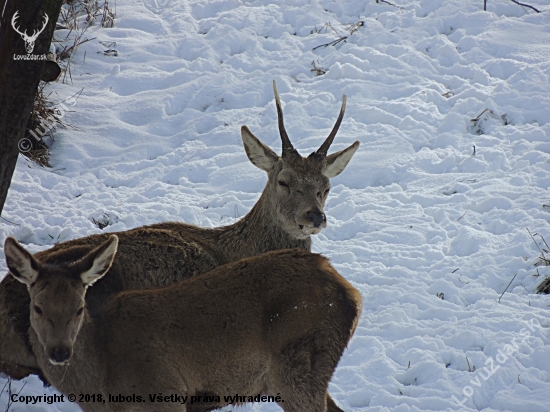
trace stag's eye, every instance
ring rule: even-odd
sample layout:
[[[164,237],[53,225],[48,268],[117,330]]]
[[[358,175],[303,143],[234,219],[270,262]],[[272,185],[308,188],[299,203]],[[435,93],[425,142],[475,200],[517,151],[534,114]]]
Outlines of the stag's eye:
[[[79,316],[83,313],[84,307],[81,307],[81,308],[77,310],[76,315],[77,316]]]
[[[33,308],[36,314],[37,313],[38,315],[42,315],[43,313],[42,309],[39,307],[35,305]]]
[[[281,180],[277,182],[279,183],[278,184],[283,187],[288,188],[289,188],[289,185],[285,182]]]
[[[330,188],[328,189],[324,192],[324,196],[326,197],[329,193],[330,192]]]

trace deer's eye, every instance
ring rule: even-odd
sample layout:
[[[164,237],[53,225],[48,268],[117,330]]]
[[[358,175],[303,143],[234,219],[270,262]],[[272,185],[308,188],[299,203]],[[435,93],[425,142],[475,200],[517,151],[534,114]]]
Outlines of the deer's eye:
[[[279,183],[278,184],[283,187],[288,188],[289,188],[289,185],[285,182],[281,180],[277,182]]]
[[[36,314],[37,313],[38,315],[42,315],[43,313],[42,309],[39,307],[35,305],[33,308]]]
[[[330,190],[330,188],[328,189],[324,192],[324,196],[327,196],[329,194]]]
[[[77,316],[79,316],[83,313],[84,307],[81,307],[81,308],[77,310],[76,315]]]

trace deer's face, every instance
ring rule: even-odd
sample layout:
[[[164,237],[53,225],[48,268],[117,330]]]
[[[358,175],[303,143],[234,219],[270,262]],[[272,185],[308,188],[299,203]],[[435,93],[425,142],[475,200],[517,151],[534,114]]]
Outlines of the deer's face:
[[[328,224],[324,212],[324,205],[330,189],[329,178],[335,177],[343,171],[360,145],[357,141],[347,148],[327,156],[327,152],[335,136],[344,115],[346,100],[344,96],[340,113],[332,132],[317,151],[305,158],[300,155],[293,147],[284,128],[282,110],[275,82],[273,84],[278,116],[279,129],[283,146],[283,152],[281,158],[251,133],[245,125],[240,129],[245,150],[250,161],[255,165],[268,173],[269,181],[264,195],[264,200],[277,219],[279,225],[291,236],[298,239],[304,239],[313,234],[318,234]]]
[[[330,189],[329,178],[322,174],[322,168],[320,163],[309,158],[303,158],[298,155],[290,159],[282,160],[270,175],[270,183],[274,192],[274,200],[273,205],[275,209],[278,222],[288,234],[298,239],[304,239],[311,235],[320,233],[328,224],[324,212],[324,205]]]
[[[25,43],[25,47],[28,54],[32,53],[34,49],[35,43],[35,39],[30,38],[26,37],[28,38],[23,37],[23,39]]]
[[[31,300],[31,311],[30,322],[50,362],[55,365],[63,365],[72,357],[74,343],[81,326],[84,311],[86,287],[82,283],[79,278],[74,279],[70,273],[55,273],[49,276],[41,274],[39,278],[29,289]],[[63,272],[62,268],[58,269]]]
[[[112,235],[108,240],[95,249],[83,254],[81,258],[71,262],[54,264],[46,264],[39,261],[21,246],[14,238],[8,237],[5,242],[4,251],[8,268],[12,276],[19,281],[26,284],[30,295],[30,323],[50,363],[54,365],[64,365],[69,361],[73,353],[73,348],[85,316],[85,295],[87,287],[102,277],[109,270],[117,250],[118,240],[117,235]]]

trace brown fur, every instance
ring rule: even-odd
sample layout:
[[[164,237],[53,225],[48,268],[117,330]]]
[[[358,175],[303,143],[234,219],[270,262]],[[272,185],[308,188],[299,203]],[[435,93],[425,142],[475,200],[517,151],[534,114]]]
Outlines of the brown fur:
[[[268,175],[268,182],[258,202],[244,218],[232,225],[215,229],[203,228],[183,223],[167,222],[117,233],[120,240],[119,249],[108,276],[97,283],[86,296],[88,310],[93,314],[109,295],[121,291],[167,285],[207,271],[224,264],[273,250],[298,248],[309,251],[311,247],[310,234],[319,233],[326,223],[316,227],[307,213],[324,214],[323,209],[330,185],[329,178],[337,175],[343,170],[359,146],[359,141],[339,152],[326,156],[327,141],[334,138],[337,126],[322,147],[325,152],[312,154],[306,158],[302,157],[291,147],[283,147],[283,156],[278,156],[254,136],[244,125],[242,135],[246,152],[252,163],[266,171]],[[24,286],[8,276],[0,284],[0,370],[18,379],[40,370],[28,342],[29,298]],[[90,251],[108,238],[109,234],[99,234],[61,243],[51,249],[35,254],[38,260],[52,264],[74,260]],[[281,103],[277,100],[278,109]],[[343,108],[339,120],[343,115]]]
[[[82,260],[68,265],[50,265],[37,261],[36,277],[28,281],[32,307],[39,305],[44,313],[31,315],[30,339],[40,366],[48,380],[63,393],[96,393],[108,400],[108,395],[141,395],[146,403],[84,403],[80,405],[85,411],[158,410],[208,411],[223,406],[225,395],[280,395],[284,401],[278,404],[286,411],[327,411],[327,402],[335,406],[326,391],[331,376],[356,327],[361,308],[361,296],[322,256],[296,249],[272,252],[225,265],[199,276],[163,288],[122,292],[110,297],[92,317],[85,309],[74,340],[74,354],[65,365],[51,365],[48,339],[62,341],[55,334],[73,335],[75,325],[57,329],[48,335],[48,324],[64,324],[84,303],[86,287],[80,279],[93,260],[95,267],[105,250],[112,250],[114,236]],[[220,396],[221,403],[186,404],[187,410],[177,403],[150,403],[149,394],[193,396],[207,394]],[[12,257],[10,267],[12,274],[22,278]],[[103,264],[96,271],[99,278],[109,269]]]

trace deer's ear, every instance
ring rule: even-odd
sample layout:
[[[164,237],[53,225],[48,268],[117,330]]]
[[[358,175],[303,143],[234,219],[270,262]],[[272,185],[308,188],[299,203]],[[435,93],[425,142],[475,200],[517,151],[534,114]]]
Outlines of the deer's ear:
[[[118,237],[115,235],[111,235],[109,239],[97,248],[89,253],[77,263],[83,270],[80,275],[81,280],[86,287],[91,285],[105,275],[110,268],[114,259],[118,245]]]
[[[352,144],[352,145],[345,149],[341,151],[334,153],[330,155],[326,158],[327,163],[322,173],[327,177],[330,178],[334,177],[340,174],[345,168],[357,150],[361,142],[357,141]]]
[[[241,133],[243,143],[247,156],[252,163],[259,168],[265,171],[269,171],[278,160],[278,155],[274,152],[251,133],[247,126],[242,126]]]
[[[12,237],[8,237],[5,242],[4,247],[4,251],[6,258],[7,265],[11,274],[14,278],[30,287],[35,282],[38,277],[40,266],[39,262],[25,249]]]

